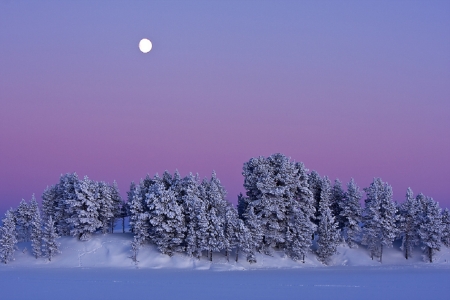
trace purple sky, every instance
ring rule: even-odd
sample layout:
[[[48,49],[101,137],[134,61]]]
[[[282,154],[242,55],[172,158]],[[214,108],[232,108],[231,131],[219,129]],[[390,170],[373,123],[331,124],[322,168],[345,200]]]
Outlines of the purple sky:
[[[289,2],[271,1],[137,2],[45,1],[0,1],[0,213],[35,194],[40,198],[45,187],[57,182],[61,173],[76,171],[81,176],[87,175],[94,180],[117,181],[123,195],[128,189],[131,181],[138,181],[148,173],[179,170],[182,175],[194,172],[205,178],[215,170],[228,192],[230,201],[236,202],[236,195],[243,190],[242,164],[252,157],[280,152],[333,179],[337,178],[346,183],[352,176],[361,187],[368,187],[373,177],[380,177],[394,187],[394,199],[403,201],[407,186],[432,197],[446,207],[450,205],[450,1],[293,1]],[[145,37],[153,41],[153,50],[146,55],[138,51],[139,40]]]

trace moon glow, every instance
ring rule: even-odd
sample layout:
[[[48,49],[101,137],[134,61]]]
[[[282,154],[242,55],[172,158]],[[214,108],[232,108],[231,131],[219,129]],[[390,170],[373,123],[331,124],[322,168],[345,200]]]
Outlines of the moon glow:
[[[151,41],[145,38],[139,42],[139,48],[141,52],[146,53],[150,52],[151,48],[152,50],[152,45]]]

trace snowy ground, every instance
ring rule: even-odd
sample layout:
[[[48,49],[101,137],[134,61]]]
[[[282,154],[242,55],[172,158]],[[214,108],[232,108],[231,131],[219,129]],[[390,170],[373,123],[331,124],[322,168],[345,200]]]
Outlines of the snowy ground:
[[[404,259],[399,249],[395,247],[387,250],[382,264],[371,260],[366,250],[361,248],[355,250],[344,247],[339,247],[339,254],[334,257],[332,266],[323,266],[311,253],[305,263],[295,262],[280,253],[274,253],[273,257],[262,255],[257,255],[258,263],[249,265],[242,256],[238,264],[231,260],[228,264],[223,254],[215,254],[212,264],[204,257],[199,261],[180,254],[170,257],[160,254],[152,245],[146,245],[139,253],[139,262],[137,266],[129,259],[131,234],[118,233],[106,235],[97,234],[89,242],[80,242],[73,238],[62,238],[62,252],[50,262],[43,259],[36,260],[31,256],[29,243],[21,243],[13,261],[7,265],[0,265],[0,299],[129,299],[139,296],[151,299],[298,299],[400,299],[450,299],[450,249],[444,248],[437,254],[435,263],[431,264],[422,261],[419,249],[412,260]]]

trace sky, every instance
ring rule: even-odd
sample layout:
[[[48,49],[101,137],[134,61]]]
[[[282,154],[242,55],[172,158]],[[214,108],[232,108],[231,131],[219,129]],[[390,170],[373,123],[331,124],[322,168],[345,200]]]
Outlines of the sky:
[[[21,199],[30,200],[33,192],[39,200],[46,186],[57,183],[61,173],[76,172],[81,177],[86,175],[93,180],[116,181],[124,197],[131,183],[146,176],[178,169],[183,177],[191,172],[208,178],[214,170],[228,192],[228,200],[236,204],[238,193],[243,192],[242,164],[253,157],[282,153],[333,180],[338,178],[345,184],[353,177],[360,187],[367,187],[376,176],[393,186],[395,201],[403,202],[407,187],[432,197],[444,207],[450,206],[450,1],[102,1],[0,1],[0,213],[17,206]],[[152,40],[153,48],[147,55],[139,52],[138,43],[143,37]]]

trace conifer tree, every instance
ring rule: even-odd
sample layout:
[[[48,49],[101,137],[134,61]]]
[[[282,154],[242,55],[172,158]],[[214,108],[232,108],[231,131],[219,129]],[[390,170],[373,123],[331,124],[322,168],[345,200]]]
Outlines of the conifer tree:
[[[317,225],[319,222],[320,216],[320,212],[319,207],[321,196],[322,179],[320,176],[317,172],[313,170],[308,176],[308,186],[312,194],[315,211],[312,221]]]
[[[339,243],[340,239],[340,233],[337,222],[332,214],[330,200],[331,196],[332,196],[330,183],[329,178],[325,177],[322,182],[320,205],[319,206],[320,214],[320,218],[318,228],[318,235],[319,237],[317,243],[318,247],[317,252],[318,258],[322,263],[327,264],[329,263],[331,256],[337,252],[337,247]]]
[[[408,187],[406,195],[406,200],[399,208],[399,231],[402,238],[402,242],[401,249],[403,252],[406,259],[408,259],[411,257],[414,246],[418,245],[420,239],[418,233],[418,225],[417,223],[420,216],[420,212],[418,202],[414,197],[412,189]]]
[[[237,210],[230,205],[229,204],[226,208],[225,216],[224,241],[225,254],[227,258],[227,261],[229,261],[229,256],[233,249],[237,247],[238,243],[238,233],[239,227],[238,220],[238,215]]]
[[[31,217],[30,228],[30,238],[32,246],[32,252],[36,259],[42,256],[42,222],[39,207],[37,203],[33,194],[32,198],[29,205]]]
[[[186,229],[182,207],[178,204],[175,194],[170,187],[171,185],[165,183],[163,178],[163,181],[155,183],[147,199],[147,205],[149,209],[149,220],[152,227],[152,231],[151,240],[157,245],[159,250],[164,254],[171,256],[176,252],[180,252],[184,251],[183,246],[184,236]]]
[[[221,251],[224,248],[225,210],[227,203],[225,199],[225,192],[215,175],[214,172],[210,181],[203,180],[200,186],[200,193],[205,205],[205,214],[208,224],[206,228],[206,236],[203,242],[203,250],[206,250],[210,261],[212,261],[212,253]]]
[[[63,236],[67,236],[71,235],[71,231],[73,228],[73,223],[71,223],[71,219],[79,213],[76,211],[77,207],[72,205],[74,202],[78,201],[78,196],[76,192],[76,187],[80,185],[80,181],[76,173],[68,173],[64,175],[61,175],[59,183],[56,190],[57,196],[55,211],[53,220],[55,223],[55,225],[58,235]]]
[[[397,234],[396,221],[396,215],[397,209],[392,199],[392,188],[388,184],[383,182],[380,178],[374,178],[374,180],[368,188],[364,189],[367,195],[365,202],[365,223],[363,229],[364,231],[362,243],[368,246],[368,247],[371,252],[371,257],[378,257],[382,263],[383,247],[392,247],[393,241]]]
[[[341,215],[345,221],[344,228],[344,237],[346,241],[350,248],[358,248],[357,242],[359,238],[361,232],[361,228],[359,224],[362,221],[360,201],[362,197],[361,193],[353,178],[352,178],[347,187],[347,191],[345,197],[341,203]]]
[[[113,185],[108,186],[110,195],[111,196],[112,206],[112,212],[113,216],[110,221],[111,225],[111,233],[113,233],[116,219],[122,218],[122,223],[123,233],[124,231],[124,219],[126,216],[126,210],[123,209],[127,207],[125,206],[119,191],[118,186],[116,180],[115,182],[114,180]]]
[[[51,216],[50,216],[45,225],[44,229],[42,243],[43,241],[43,251],[45,256],[51,261],[51,260],[56,254],[61,253],[60,248],[59,250],[60,244],[57,240],[59,237],[56,231],[55,225],[53,220]]]
[[[263,157],[253,158],[244,164],[243,173],[245,178],[244,187],[246,190],[246,199],[241,199],[241,203],[247,203],[246,211],[242,214],[245,221],[249,214],[250,206],[253,210],[253,214],[259,219],[259,226],[262,231],[262,242],[256,241],[259,245],[258,250],[268,254],[275,248],[289,252],[289,243],[292,243],[286,239],[289,224],[294,216],[292,207],[294,202],[299,202],[303,212],[308,218],[313,219],[315,211],[311,194],[308,187],[307,176],[302,169],[306,170],[303,165],[291,161],[285,156],[279,153],[271,155],[267,158]],[[247,224],[251,232],[254,224]],[[289,238],[293,237],[290,231]],[[309,223],[304,225],[310,227]]]
[[[260,220],[254,211],[253,203],[249,203],[247,210],[244,214],[244,222],[245,226],[248,230],[252,239],[252,245],[250,250],[247,255],[247,260],[251,263],[256,263],[256,259],[253,251],[260,249],[263,239],[263,233],[262,226]]]
[[[428,196],[424,202],[424,208],[419,229],[419,234],[422,244],[422,249],[424,252],[424,260],[432,263],[435,253],[440,250],[441,246],[442,233],[444,228],[442,223],[442,219],[441,210],[438,203]]]
[[[94,200],[98,206],[98,220],[100,224],[103,235],[109,232],[111,227],[111,223],[114,219],[114,204],[112,198],[111,192],[111,188],[104,182],[92,182],[94,190],[95,188],[94,196]]]
[[[30,236],[31,216],[29,206],[23,198],[18,207],[14,212],[15,212],[15,216],[16,230],[17,238],[19,242],[24,241],[28,241],[30,240]]]
[[[342,230],[344,228],[345,224],[347,221],[341,214],[342,209],[341,208],[342,203],[344,200],[346,196],[344,191],[343,190],[341,181],[338,179],[336,179],[331,189],[330,203],[330,207],[332,214],[335,218],[335,219],[338,224],[338,229]]]
[[[3,225],[0,229],[0,257],[1,261],[5,264],[14,259],[13,256],[18,241],[16,235],[16,227],[14,214],[12,210],[8,210],[5,215],[5,217],[2,221]]]
[[[97,199],[97,184],[85,176],[84,179],[75,183],[75,192],[76,198],[67,200],[67,203],[70,207],[72,214],[68,221],[71,227],[71,235],[78,237],[81,241],[89,240],[92,233],[102,226],[102,224],[99,220],[99,211],[100,205]]]
[[[239,257],[239,253],[242,251],[243,253],[247,255],[247,260],[251,263],[256,263],[256,259],[254,255],[253,248],[253,239],[251,234],[249,230],[245,225],[244,221],[242,219],[238,219],[237,222],[237,227],[235,230],[237,244],[236,247],[236,257],[235,261],[238,262]]]
[[[186,228],[185,240],[184,241],[186,253],[191,257],[194,257],[200,259],[203,245],[207,243],[203,241],[202,236],[206,231],[207,223],[203,201],[200,196],[198,176],[194,176],[191,174],[182,179],[178,179],[177,171],[174,176],[177,182],[177,198],[180,204],[183,208]]]
[[[129,199],[128,203],[130,212],[130,225],[132,229],[134,236],[132,245],[134,261],[136,261],[137,253],[142,244],[149,240],[150,236],[149,230],[150,226],[148,212],[144,208],[144,204],[142,200],[141,193],[141,186],[137,184],[137,186],[132,183],[130,191],[128,195]]]
[[[443,229],[442,234],[442,241],[445,246],[450,247],[450,213],[448,209],[447,208],[443,211],[442,216]]]
[[[57,205],[57,187],[58,186],[55,185],[51,186],[47,186],[47,187],[42,195],[42,219],[44,223],[47,221],[50,216],[53,218],[55,217],[55,209]]]

